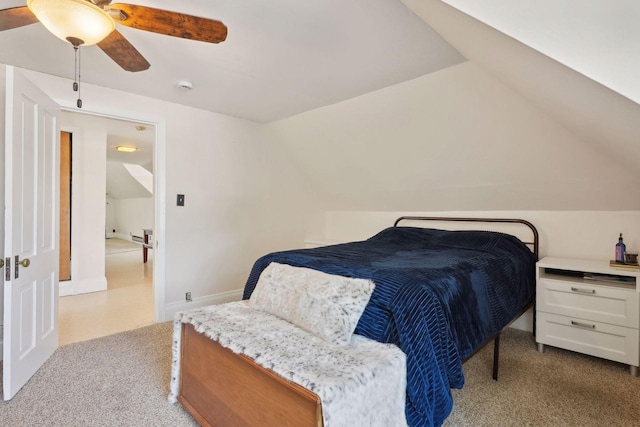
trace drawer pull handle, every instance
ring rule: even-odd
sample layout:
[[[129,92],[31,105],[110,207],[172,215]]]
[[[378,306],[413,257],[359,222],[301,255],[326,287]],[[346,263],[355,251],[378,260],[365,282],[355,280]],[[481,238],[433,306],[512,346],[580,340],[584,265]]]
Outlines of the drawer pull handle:
[[[595,329],[595,325],[593,324],[589,324],[578,322],[572,320],[571,323],[572,326],[574,326],[591,329]]]
[[[595,294],[595,290],[593,289],[584,289],[573,287],[571,287],[571,290],[574,292],[590,294]]]

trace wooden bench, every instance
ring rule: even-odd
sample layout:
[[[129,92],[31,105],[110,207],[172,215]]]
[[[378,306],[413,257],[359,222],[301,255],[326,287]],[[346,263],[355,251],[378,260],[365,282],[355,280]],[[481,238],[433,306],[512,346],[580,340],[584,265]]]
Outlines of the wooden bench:
[[[243,427],[247,426],[316,427],[323,426],[321,403],[318,396],[300,385],[293,383],[258,365],[251,359],[242,355],[238,355],[202,334],[195,331],[193,325],[183,324],[181,355],[181,377],[179,401],[202,426],[226,426]]]
[[[396,346],[380,343],[355,335],[349,345],[337,345],[326,341],[276,316],[250,308],[245,302],[233,302],[179,313],[174,322],[172,375],[169,402],[180,402],[202,426],[262,427],[266,426],[301,427],[322,427],[326,424],[339,425],[357,419],[364,425],[386,427],[385,420],[392,420],[392,425],[402,425],[405,420],[406,357]]]

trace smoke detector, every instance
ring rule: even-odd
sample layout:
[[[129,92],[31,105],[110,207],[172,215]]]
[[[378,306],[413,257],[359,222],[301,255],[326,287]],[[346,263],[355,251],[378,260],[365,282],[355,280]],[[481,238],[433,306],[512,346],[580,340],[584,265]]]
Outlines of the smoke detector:
[[[177,87],[182,90],[188,91],[192,89],[193,88],[193,84],[191,82],[184,80],[183,81],[179,81],[177,84]]]

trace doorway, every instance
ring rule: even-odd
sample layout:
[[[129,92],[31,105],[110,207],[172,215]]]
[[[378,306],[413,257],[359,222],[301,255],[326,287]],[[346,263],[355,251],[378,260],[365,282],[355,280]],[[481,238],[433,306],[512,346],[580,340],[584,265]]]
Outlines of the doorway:
[[[62,292],[65,282],[61,282],[61,295],[59,302],[60,345],[99,337],[148,325],[154,323],[154,303],[153,250],[148,250],[148,261],[143,263],[143,246],[135,241],[135,237],[142,234],[144,229],[154,229],[155,197],[144,189],[126,172],[123,163],[141,165],[152,174],[155,143],[155,130],[153,126],[125,120],[101,117],[73,112],[63,112],[62,125],[71,135],[73,176],[71,220],[72,225],[71,292]],[[123,153],[116,150],[120,146],[137,147],[133,153]]]

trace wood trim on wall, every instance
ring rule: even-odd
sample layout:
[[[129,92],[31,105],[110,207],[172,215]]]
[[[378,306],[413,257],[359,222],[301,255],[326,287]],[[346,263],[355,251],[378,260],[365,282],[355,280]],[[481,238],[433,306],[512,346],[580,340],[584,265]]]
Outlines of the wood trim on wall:
[[[59,281],[71,280],[71,176],[72,178],[71,164],[72,152],[71,154],[72,138],[71,132],[61,132],[60,139],[60,243],[59,266]]]

